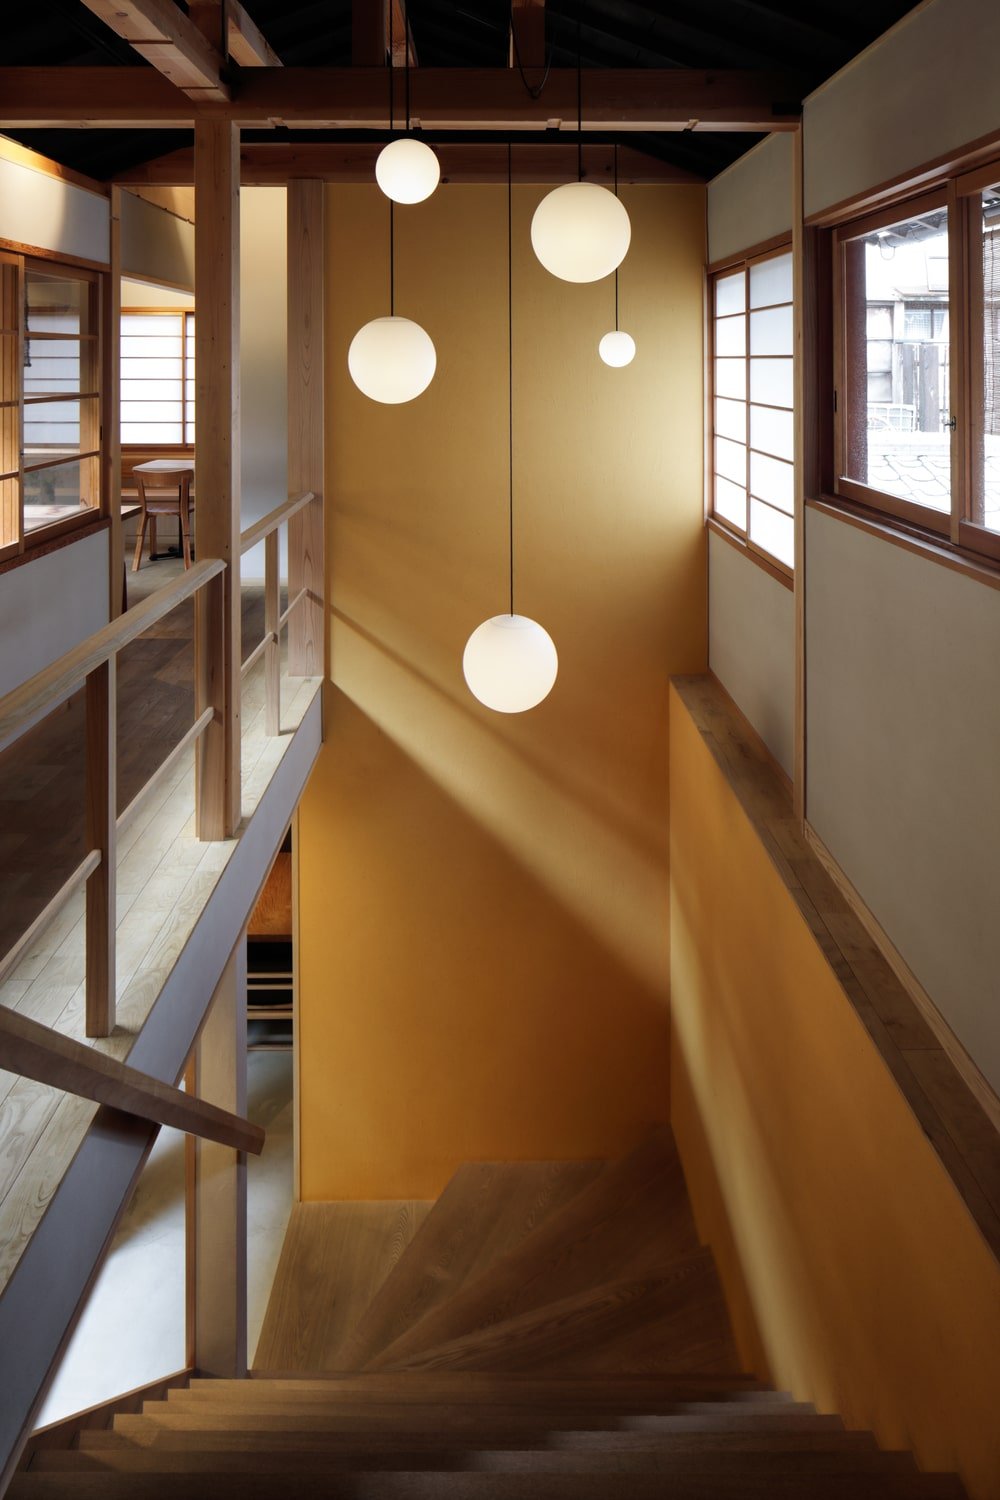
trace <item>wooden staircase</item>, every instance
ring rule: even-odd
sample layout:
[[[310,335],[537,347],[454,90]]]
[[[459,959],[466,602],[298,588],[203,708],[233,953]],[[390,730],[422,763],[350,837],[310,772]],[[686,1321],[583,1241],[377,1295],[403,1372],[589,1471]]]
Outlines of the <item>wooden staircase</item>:
[[[881,1451],[869,1433],[856,1432],[741,1373],[712,1255],[699,1243],[670,1132],[659,1130],[618,1163],[466,1164],[427,1213],[421,1205],[300,1205],[286,1242],[258,1355],[267,1361],[248,1381],[195,1380],[102,1429],[82,1431],[73,1449],[38,1450],[8,1491],[13,1500],[162,1500],[182,1494],[186,1500],[281,1500],[304,1496],[364,1500],[717,1500],[767,1496],[769,1500],[959,1499],[965,1492],[955,1476],[921,1474],[909,1453]],[[386,1233],[372,1254],[373,1225],[381,1213]],[[343,1226],[364,1225],[352,1253]]]

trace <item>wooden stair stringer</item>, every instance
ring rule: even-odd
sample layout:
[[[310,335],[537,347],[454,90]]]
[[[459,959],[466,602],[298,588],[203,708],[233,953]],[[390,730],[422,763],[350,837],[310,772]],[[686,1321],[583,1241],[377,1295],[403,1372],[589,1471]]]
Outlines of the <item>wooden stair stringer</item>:
[[[531,1234],[593,1182],[607,1165],[602,1161],[469,1162],[458,1168],[422,1225],[342,1347],[339,1363],[344,1371],[364,1369],[374,1355],[516,1248]]]
[[[402,1368],[419,1352],[446,1344],[467,1334],[617,1279],[632,1279],[663,1270],[664,1265],[699,1246],[680,1161],[668,1127],[657,1127],[625,1158],[608,1166],[595,1181],[549,1218],[516,1248],[444,1303],[432,1310],[369,1361],[368,1370]]]

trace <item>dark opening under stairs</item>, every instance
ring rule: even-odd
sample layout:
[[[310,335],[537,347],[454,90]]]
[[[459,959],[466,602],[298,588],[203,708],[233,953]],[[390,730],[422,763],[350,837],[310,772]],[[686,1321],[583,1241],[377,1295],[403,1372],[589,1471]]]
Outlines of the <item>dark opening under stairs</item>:
[[[388,1500],[713,1500],[766,1496],[770,1500],[957,1500],[966,1493],[955,1475],[920,1473],[910,1453],[882,1451],[870,1433],[857,1432],[741,1372],[712,1254],[699,1244],[676,1150],[668,1130],[657,1129],[631,1154],[617,1163],[470,1163],[462,1166],[428,1213],[422,1204],[369,1205],[355,1220],[369,1236],[377,1209],[393,1240],[375,1272],[364,1244],[329,1254],[331,1218],[308,1210],[339,1208],[341,1225],[362,1205],[302,1205],[303,1219],[286,1243],[260,1348],[268,1364],[245,1381],[195,1379],[135,1414],[117,1414],[109,1428],[81,1431],[72,1449],[37,1450],[10,1489],[11,1500],[167,1500],[282,1500],[296,1496]],[[325,1341],[303,1361],[301,1336],[281,1340],[295,1299],[314,1310]],[[352,1315],[324,1316],[324,1300],[338,1300]],[[308,1245],[310,1223],[324,1243]]]

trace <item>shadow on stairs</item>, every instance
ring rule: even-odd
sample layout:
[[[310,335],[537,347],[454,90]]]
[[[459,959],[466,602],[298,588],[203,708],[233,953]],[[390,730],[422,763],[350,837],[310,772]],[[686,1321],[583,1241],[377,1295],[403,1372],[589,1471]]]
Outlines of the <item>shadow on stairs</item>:
[[[302,1495],[363,1500],[578,1500],[751,1500],[866,1500],[870,1497],[957,1500],[966,1493],[955,1476],[921,1474],[909,1453],[882,1451],[869,1433],[846,1431],[839,1417],[821,1414],[741,1372],[712,1255],[699,1242],[670,1132],[658,1128],[630,1155],[617,1163],[469,1163],[459,1169],[437,1203],[299,1205],[293,1213],[251,1381],[195,1380],[135,1414],[118,1414],[111,1429],[81,1432],[75,1450],[39,1450],[8,1491],[13,1500],[118,1500],[184,1495],[185,1500],[277,1500]]]

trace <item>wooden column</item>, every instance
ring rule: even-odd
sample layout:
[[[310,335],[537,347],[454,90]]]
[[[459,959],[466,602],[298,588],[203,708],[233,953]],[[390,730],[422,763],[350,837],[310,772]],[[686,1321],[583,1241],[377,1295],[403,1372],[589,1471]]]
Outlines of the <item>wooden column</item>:
[[[188,1362],[201,1372],[219,1377],[240,1378],[247,1374],[247,1293],[246,1154],[225,1146],[189,1136],[187,1148],[188,1177],[187,1222],[188,1270]],[[246,1111],[246,943],[242,935],[221,977],[187,1071],[187,1088],[203,1099],[243,1118]]]
[[[324,183],[311,180],[293,180],[288,183],[288,489],[291,496],[311,489],[318,498],[293,517],[288,524],[288,597],[293,600],[303,587],[310,592],[290,618],[288,645],[289,672],[293,675],[316,676],[324,673],[326,629],[324,579],[324,263]]]
[[[224,120],[198,121],[195,130],[196,273],[195,277],[196,419],[195,517],[198,554],[202,559],[219,558],[227,562],[227,571],[200,591],[196,625],[196,683],[197,713],[212,707],[217,717],[200,742],[197,758],[197,830],[201,840],[233,836],[241,816],[240,710],[240,438],[239,413],[239,128]]]
[[[86,887],[86,984],[85,1027],[88,1037],[106,1037],[114,1030],[116,1013],[116,975],[115,952],[116,926],[116,670],[113,656],[87,674],[85,695],[86,829],[88,848],[100,854],[100,862],[88,877]]]
[[[794,578],[795,658],[795,712],[793,778],[793,802],[795,817],[804,825],[807,793],[806,614],[806,545],[807,501],[822,494],[823,466],[820,435],[829,418],[822,408],[820,362],[828,355],[819,331],[819,231],[804,225],[803,142],[801,127],[793,138],[793,221],[794,423],[795,490],[794,499],[795,537]]]
[[[110,204],[110,273],[105,279],[107,288],[102,331],[102,419],[103,497],[110,520],[109,571],[109,618],[114,619],[121,613],[125,603],[123,530],[121,516],[120,368],[121,326],[120,187],[112,186]]]

